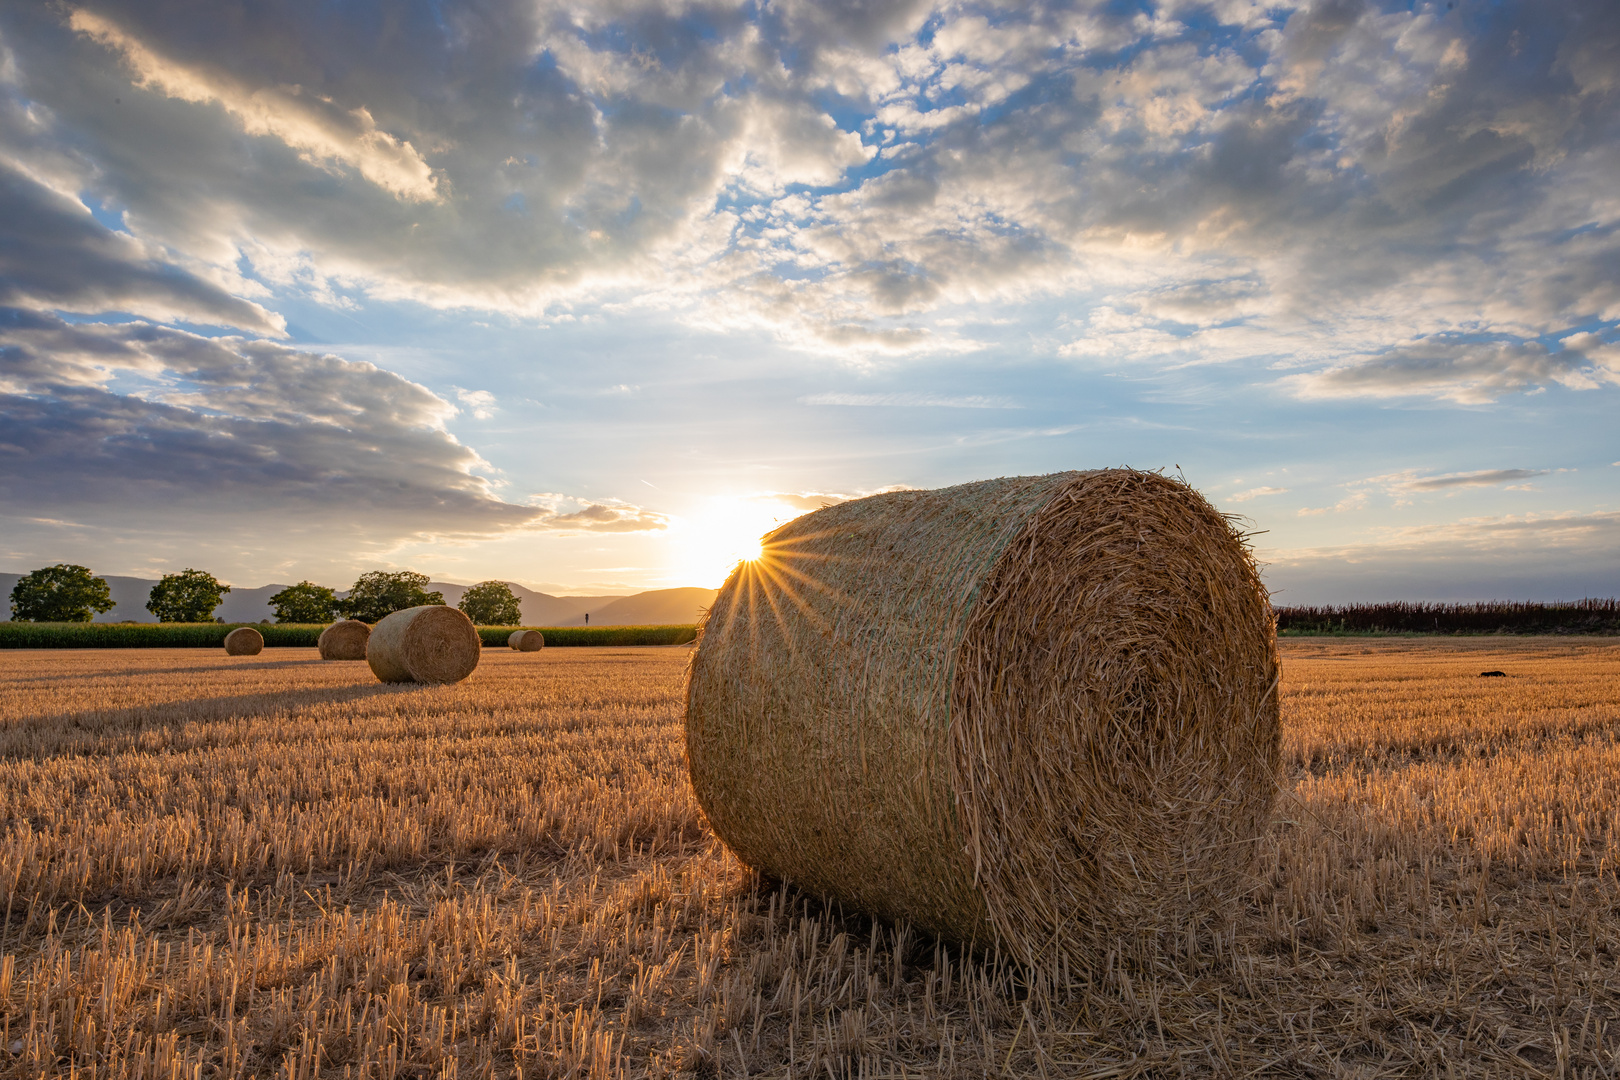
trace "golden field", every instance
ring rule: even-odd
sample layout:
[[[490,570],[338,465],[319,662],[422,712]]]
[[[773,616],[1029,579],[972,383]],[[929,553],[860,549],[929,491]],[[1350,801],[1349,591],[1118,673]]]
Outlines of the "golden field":
[[[319,662],[310,648],[231,658],[205,650],[0,651],[0,879],[6,914],[0,936],[0,1069],[12,1076],[822,1076],[1614,1076],[1620,1073],[1620,889],[1614,860],[1620,820],[1620,647],[1613,639],[1284,640],[1285,775],[1275,824],[1261,844],[1251,892],[1207,932],[1152,952],[1130,946],[1061,990],[1024,986],[1016,970],[764,883],[729,858],[708,832],[684,777],[680,706],[686,648],[488,651],[470,681],[454,687],[379,686],[362,662]]]

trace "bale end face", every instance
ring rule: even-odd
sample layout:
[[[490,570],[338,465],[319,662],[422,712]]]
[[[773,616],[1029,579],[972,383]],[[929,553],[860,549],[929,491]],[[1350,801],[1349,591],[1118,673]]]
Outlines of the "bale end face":
[[[264,639],[259,631],[250,627],[240,627],[233,630],[225,637],[224,646],[227,655],[256,655],[264,648]]]
[[[541,632],[534,630],[518,630],[509,635],[508,642],[509,647],[516,651],[527,652],[540,651],[544,646],[544,638]]]
[[[380,681],[443,684],[458,682],[469,676],[479,663],[482,642],[470,618],[458,609],[442,605],[425,605],[392,613],[377,623],[368,636],[366,658],[369,665]]]
[[[367,644],[372,628],[362,620],[346,619],[332,624],[324,629],[318,639],[319,655],[324,660],[365,660],[367,656]]]

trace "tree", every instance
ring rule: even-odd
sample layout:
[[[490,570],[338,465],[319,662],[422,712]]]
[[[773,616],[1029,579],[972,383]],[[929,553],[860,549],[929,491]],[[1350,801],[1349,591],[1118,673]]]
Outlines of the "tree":
[[[433,604],[442,605],[444,601],[442,593],[425,591],[423,587],[430,581],[426,575],[406,570],[395,572],[374,571],[361,575],[347,597],[339,603],[339,609],[345,616],[374,624],[392,612],[418,606]]]
[[[93,575],[88,568],[73,564],[56,564],[27,573],[19,579],[10,594],[12,620],[17,621],[50,622],[90,622],[94,615],[107,611],[115,606],[107,581]]]
[[[493,626],[517,626],[522,619],[519,601],[506,583],[498,581],[485,581],[473,586],[466,591],[458,606],[476,625]]]
[[[339,603],[334,590],[305,580],[296,585],[285,588],[269,598],[277,623],[295,623],[308,624],[327,623],[332,621]]]
[[[213,621],[213,611],[231,589],[205,571],[188,568],[181,573],[164,575],[151,591],[146,608],[162,622],[184,622],[195,623]]]

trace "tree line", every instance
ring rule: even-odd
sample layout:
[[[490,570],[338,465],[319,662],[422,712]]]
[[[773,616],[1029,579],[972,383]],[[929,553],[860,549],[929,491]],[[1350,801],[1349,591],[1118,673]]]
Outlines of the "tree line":
[[[425,590],[430,578],[414,571],[371,571],[360,575],[346,597],[307,580],[280,590],[268,599],[277,623],[322,624],[346,617],[373,624],[392,612],[412,607],[446,603],[441,592]],[[82,566],[63,563],[35,570],[21,577],[10,593],[12,621],[36,622],[86,622],[115,607],[107,582]],[[163,576],[151,590],[146,607],[161,622],[194,623],[214,621],[213,612],[232,589],[205,571],[190,568]],[[477,625],[498,626],[517,625],[522,621],[519,601],[505,582],[487,580],[469,588],[457,606]]]

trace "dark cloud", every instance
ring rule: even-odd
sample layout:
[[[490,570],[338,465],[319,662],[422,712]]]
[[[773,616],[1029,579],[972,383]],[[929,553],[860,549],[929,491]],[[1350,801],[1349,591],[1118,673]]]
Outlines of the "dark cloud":
[[[73,517],[179,531],[200,522],[240,543],[255,544],[262,530],[326,533],[332,543],[383,547],[409,538],[494,534],[518,528],[541,517],[540,509],[503,502],[481,474],[482,459],[443,430],[453,406],[412,382],[373,366],[239,338],[211,339],[146,324],[69,325],[52,316],[6,311],[0,321],[0,414],[10,447],[0,479],[0,500],[14,516]]]
[[[1559,383],[1575,388],[1591,388],[1603,381],[1620,381],[1620,374],[1594,362],[1579,349],[1566,346],[1555,351],[1538,342],[1485,342],[1438,339],[1401,347],[1312,374],[1286,377],[1282,382],[1304,397],[1327,397],[1427,395],[1467,402],[1486,402],[1505,394]]]
[[[278,335],[284,330],[284,321],[258,304],[243,299],[177,266],[163,253],[125,233],[115,232],[98,223],[82,203],[59,193],[0,160],[0,221],[5,222],[0,252],[0,305],[48,308],[83,313],[123,311],[158,319],[231,326],[254,332]]]

